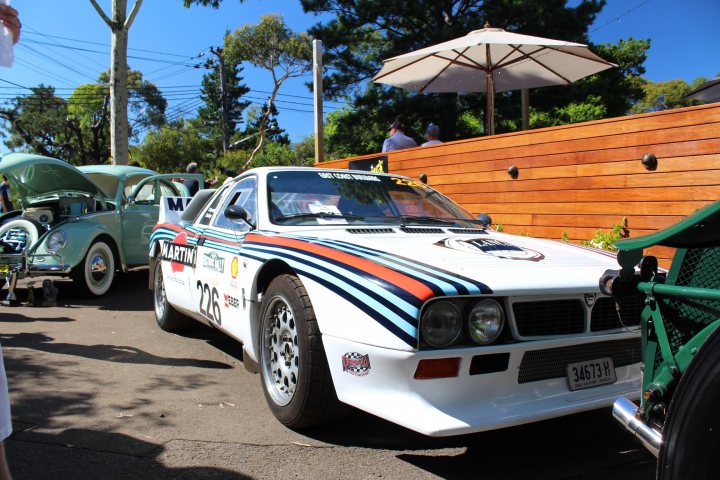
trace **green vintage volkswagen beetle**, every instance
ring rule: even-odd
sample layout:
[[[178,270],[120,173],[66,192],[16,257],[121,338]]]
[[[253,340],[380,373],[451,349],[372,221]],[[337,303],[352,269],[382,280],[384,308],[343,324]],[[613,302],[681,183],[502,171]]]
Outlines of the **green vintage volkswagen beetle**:
[[[0,174],[8,176],[14,210],[0,216],[0,284],[26,277],[54,275],[71,277],[78,288],[91,295],[98,296],[105,294],[111,286],[116,272],[147,266],[149,237],[158,217],[161,196],[188,196],[188,190],[176,179],[191,177],[202,181],[202,175],[178,174],[159,174],[147,169],[128,166],[94,165],[77,168],[61,160],[31,154],[9,154],[0,159]]]

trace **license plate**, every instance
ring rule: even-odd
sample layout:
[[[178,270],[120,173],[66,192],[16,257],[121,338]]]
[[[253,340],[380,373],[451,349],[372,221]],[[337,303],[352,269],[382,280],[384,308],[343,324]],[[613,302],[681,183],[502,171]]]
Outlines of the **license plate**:
[[[607,384],[612,384],[617,380],[612,358],[608,357],[593,360],[568,364],[567,371],[568,386],[571,391],[599,386]]]
[[[9,270],[9,265],[5,264],[0,264],[0,273],[7,273]]]

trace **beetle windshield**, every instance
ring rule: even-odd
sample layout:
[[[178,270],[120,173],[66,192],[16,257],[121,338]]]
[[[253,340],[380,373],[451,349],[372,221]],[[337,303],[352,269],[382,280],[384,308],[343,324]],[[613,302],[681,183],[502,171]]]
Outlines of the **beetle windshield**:
[[[337,171],[309,170],[297,171],[273,172],[267,176],[268,186],[270,220],[277,225],[333,224],[374,224],[410,226],[450,226],[472,228],[479,228],[478,222],[465,210],[435,190],[421,183],[408,178],[354,171]]]

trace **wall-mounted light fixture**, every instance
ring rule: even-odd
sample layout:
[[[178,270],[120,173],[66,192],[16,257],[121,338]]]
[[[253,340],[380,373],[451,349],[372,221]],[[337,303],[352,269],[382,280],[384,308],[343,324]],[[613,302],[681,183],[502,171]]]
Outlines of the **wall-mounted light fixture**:
[[[513,179],[517,179],[519,174],[519,171],[517,167],[518,166],[512,165],[509,168],[508,166],[507,172],[511,177]]]
[[[657,169],[658,162],[656,156],[652,153],[647,153],[642,156],[641,161],[644,167],[649,171],[653,171]]]

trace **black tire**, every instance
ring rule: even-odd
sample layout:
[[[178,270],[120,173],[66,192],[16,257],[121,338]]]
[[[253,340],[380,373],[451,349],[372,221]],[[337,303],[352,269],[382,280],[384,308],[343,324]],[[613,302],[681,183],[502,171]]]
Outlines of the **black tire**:
[[[115,260],[112,248],[106,243],[102,241],[95,241],[89,248],[82,262],[72,269],[70,275],[76,288],[83,294],[89,296],[102,296],[111,288],[115,275]]]
[[[188,317],[182,314],[169,304],[166,296],[162,268],[162,263],[160,259],[156,259],[154,270],[153,287],[154,309],[156,321],[159,327],[164,331],[173,332],[184,330],[190,327],[192,320]]]
[[[305,428],[329,423],[336,420],[342,413],[344,409],[336,396],[314,311],[305,288],[296,276],[284,274],[272,280],[264,295],[261,311],[260,340],[260,368],[263,390],[269,407],[275,417],[284,425],[291,428]]]
[[[681,378],[669,408],[668,416],[663,427],[663,443],[660,450],[658,460],[657,478],[662,480],[683,479],[703,479],[716,478],[720,469],[720,459],[717,455],[720,450],[720,327],[704,343]]]

